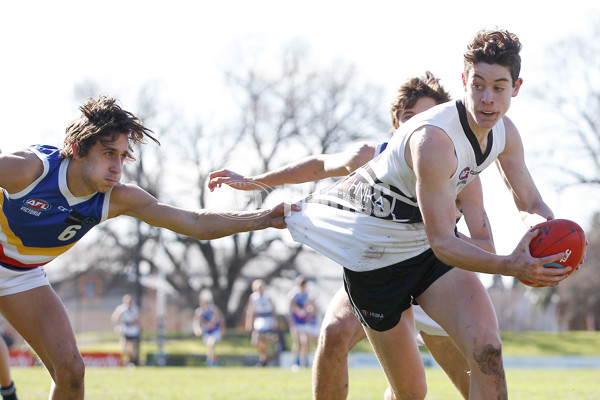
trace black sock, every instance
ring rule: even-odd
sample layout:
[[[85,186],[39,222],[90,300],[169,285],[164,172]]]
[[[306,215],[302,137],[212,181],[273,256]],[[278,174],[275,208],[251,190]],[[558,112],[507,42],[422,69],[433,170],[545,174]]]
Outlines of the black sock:
[[[14,384],[11,380],[11,384],[9,386],[5,387],[4,386],[0,387],[0,393],[2,396],[3,400],[18,400],[17,396],[16,395],[16,388]]]

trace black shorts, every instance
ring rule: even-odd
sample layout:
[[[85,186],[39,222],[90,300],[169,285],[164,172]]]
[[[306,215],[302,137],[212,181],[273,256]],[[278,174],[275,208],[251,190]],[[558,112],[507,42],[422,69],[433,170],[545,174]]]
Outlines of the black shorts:
[[[357,272],[344,268],[344,286],[352,305],[353,311],[362,324],[376,331],[385,331],[397,325],[400,320],[402,312],[409,308],[414,299],[420,295],[437,279],[453,268],[438,260],[431,249],[417,256],[390,266],[370,271]]]

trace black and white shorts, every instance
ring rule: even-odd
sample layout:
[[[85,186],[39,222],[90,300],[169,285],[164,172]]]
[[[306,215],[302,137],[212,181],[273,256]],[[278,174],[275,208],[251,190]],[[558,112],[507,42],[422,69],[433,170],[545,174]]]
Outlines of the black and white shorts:
[[[353,308],[354,313],[363,325],[377,331],[386,331],[397,325],[400,320],[402,312],[409,308],[416,298],[420,295],[436,280],[453,268],[438,260],[431,249],[417,256],[401,262],[382,268],[369,271],[357,272],[344,268],[344,286]]]

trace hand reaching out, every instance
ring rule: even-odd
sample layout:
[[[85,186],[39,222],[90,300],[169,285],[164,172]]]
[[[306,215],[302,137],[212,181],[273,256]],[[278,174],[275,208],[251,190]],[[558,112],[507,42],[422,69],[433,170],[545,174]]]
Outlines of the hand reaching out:
[[[209,179],[208,186],[211,192],[216,188],[220,188],[223,183],[235,189],[248,191],[249,190],[257,190],[265,187],[253,181],[255,179],[245,177],[237,173],[227,169],[223,169],[214,171],[209,174]]]

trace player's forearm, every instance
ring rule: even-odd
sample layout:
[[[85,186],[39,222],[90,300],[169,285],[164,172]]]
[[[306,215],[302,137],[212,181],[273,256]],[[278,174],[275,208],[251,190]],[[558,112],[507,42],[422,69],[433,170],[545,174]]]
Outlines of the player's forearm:
[[[276,227],[270,214],[272,210],[240,211],[225,211],[201,210],[196,213],[196,220],[191,233],[179,232],[200,240],[209,240],[223,237],[238,233],[265,229],[269,227]]]
[[[536,202],[530,207],[520,210],[520,214],[523,221],[525,225],[529,228],[540,223],[554,218],[553,213],[546,203],[540,199]]]
[[[506,256],[499,256],[480,248],[475,245],[457,237],[449,237],[446,239],[439,240],[431,242],[431,246],[437,258],[448,265],[470,271],[491,274],[512,275],[507,267],[509,263]]]
[[[283,166],[273,171],[271,171],[252,177],[252,181],[261,185],[273,187],[288,184],[295,184],[313,181],[325,178],[334,175],[328,175],[324,168],[324,160],[319,156],[310,156],[300,160]]]
[[[479,248],[492,253],[495,253],[495,246],[493,240],[490,238],[486,239],[478,238],[473,238],[463,234],[459,232],[458,234],[461,239],[478,247]]]

